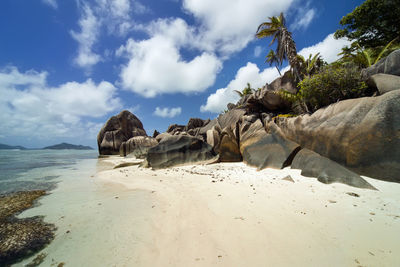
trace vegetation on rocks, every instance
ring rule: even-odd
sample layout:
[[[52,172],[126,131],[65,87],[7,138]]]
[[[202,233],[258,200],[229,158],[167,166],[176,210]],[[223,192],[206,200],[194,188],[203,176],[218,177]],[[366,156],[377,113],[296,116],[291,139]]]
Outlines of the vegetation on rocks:
[[[301,81],[298,85],[300,89],[296,95],[282,90],[279,92],[281,96],[292,103],[295,111],[300,112],[313,112],[318,109],[326,106],[341,100],[366,96],[368,92],[366,83],[361,80],[360,70],[355,66],[351,64],[341,64],[337,63],[326,66],[320,72]]]

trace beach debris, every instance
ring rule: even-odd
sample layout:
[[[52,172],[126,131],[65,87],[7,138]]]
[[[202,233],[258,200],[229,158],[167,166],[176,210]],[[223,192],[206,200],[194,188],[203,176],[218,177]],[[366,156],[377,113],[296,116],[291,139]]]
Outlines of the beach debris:
[[[234,219],[245,220],[245,218],[241,216],[239,217],[234,217]]]
[[[327,200],[331,203],[337,203],[337,201],[331,200]]]
[[[347,195],[355,197],[359,197],[361,196],[356,193],[352,192],[348,192],[345,194],[349,194]]]
[[[373,212],[368,213],[371,215],[377,215]]]
[[[24,266],[26,267],[34,267],[38,266],[43,262],[47,255],[47,254],[43,252],[39,254],[28,264]]]
[[[283,178],[282,179],[282,180],[287,181],[294,183],[295,183],[295,182],[291,176],[289,175]]]

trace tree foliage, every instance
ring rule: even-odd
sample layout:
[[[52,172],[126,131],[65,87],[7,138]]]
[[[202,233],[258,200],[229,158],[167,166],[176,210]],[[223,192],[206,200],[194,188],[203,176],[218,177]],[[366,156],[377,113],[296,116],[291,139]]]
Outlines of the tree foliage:
[[[251,88],[251,87],[250,83],[247,83],[247,85],[242,91],[234,90],[237,94],[241,97],[248,95],[249,95],[255,92],[255,89]]]
[[[359,6],[352,12],[341,19],[340,24],[344,27],[335,32],[335,38],[347,37],[350,41],[357,41],[360,46],[364,48],[370,48],[380,46],[384,46],[392,40],[399,36],[400,36],[400,5],[399,0],[366,0],[363,4]]]
[[[299,63],[299,68],[300,66],[299,72],[301,76],[301,78],[304,78],[309,77],[319,72],[322,68],[322,67],[326,65],[326,61],[325,63],[319,53],[316,54],[313,56],[311,53],[307,59],[306,59],[301,55],[297,55]]]
[[[256,38],[262,38],[271,37],[273,38],[270,44],[271,45],[277,42],[277,47],[275,53],[279,63],[281,65],[284,60],[288,59],[290,66],[296,77],[300,80],[299,69],[299,64],[297,56],[297,51],[296,46],[291,34],[288,30],[286,26],[286,21],[282,12],[279,17],[273,16],[274,17],[269,17],[269,21],[263,23],[259,25],[256,34]]]
[[[367,86],[361,79],[360,71],[356,66],[349,64],[344,65],[340,64],[330,64],[332,65],[325,66],[322,71],[312,76],[306,78],[299,83],[300,88],[297,94],[292,94],[282,90],[279,93],[283,98],[293,103],[293,109],[299,113],[304,112],[313,112],[321,108],[341,100],[362,97],[368,95]]]
[[[350,62],[355,64],[361,68],[366,68],[376,64],[379,60],[388,55],[395,50],[400,49],[400,45],[395,45],[396,41],[400,38],[396,38],[383,47],[380,46],[375,48],[368,48],[364,49],[357,42],[353,42],[351,46],[342,48],[342,52],[338,55],[342,55],[341,62]]]

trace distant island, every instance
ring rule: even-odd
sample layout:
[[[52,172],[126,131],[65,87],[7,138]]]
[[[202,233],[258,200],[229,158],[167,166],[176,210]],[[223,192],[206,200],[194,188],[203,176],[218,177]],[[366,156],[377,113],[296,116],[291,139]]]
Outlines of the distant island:
[[[50,146],[45,147],[42,149],[55,149],[53,150],[62,149],[67,149],[84,150],[93,150],[93,148],[89,146],[77,145],[70,144],[66,143],[60,143],[62,144],[58,144]]]
[[[20,146],[12,146],[4,144],[0,144],[0,149],[15,149],[26,150],[27,148]]]

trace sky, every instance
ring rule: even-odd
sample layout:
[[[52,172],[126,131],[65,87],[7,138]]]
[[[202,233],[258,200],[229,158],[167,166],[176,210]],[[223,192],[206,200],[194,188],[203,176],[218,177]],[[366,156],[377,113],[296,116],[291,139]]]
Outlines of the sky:
[[[239,97],[233,90],[242,90],[249,81],[254,89],[260,87],[280,76],[275,68],[265,63],[265,56],[268,52],[271,39],[255,39],[255,33],[259,24],[283,12],[287,20],[287,27],[292,32],[299,54],[306,56],[320,52],[325,61],[334,62],[342,47],[350,43],[346,40],[334,40],[333,33],[340,27],[339,20],[364,1],[356,0],[188,0],[1,0],[0,8],[0,143],[36,148],[63,142],[96,146],[96,136],[107,119],[125,109],[129,110],[141,120],[149,136],[156,129],[163,133],[171,123],[184,124],[193,117],[214,119],[231,102],[236,103]]]

